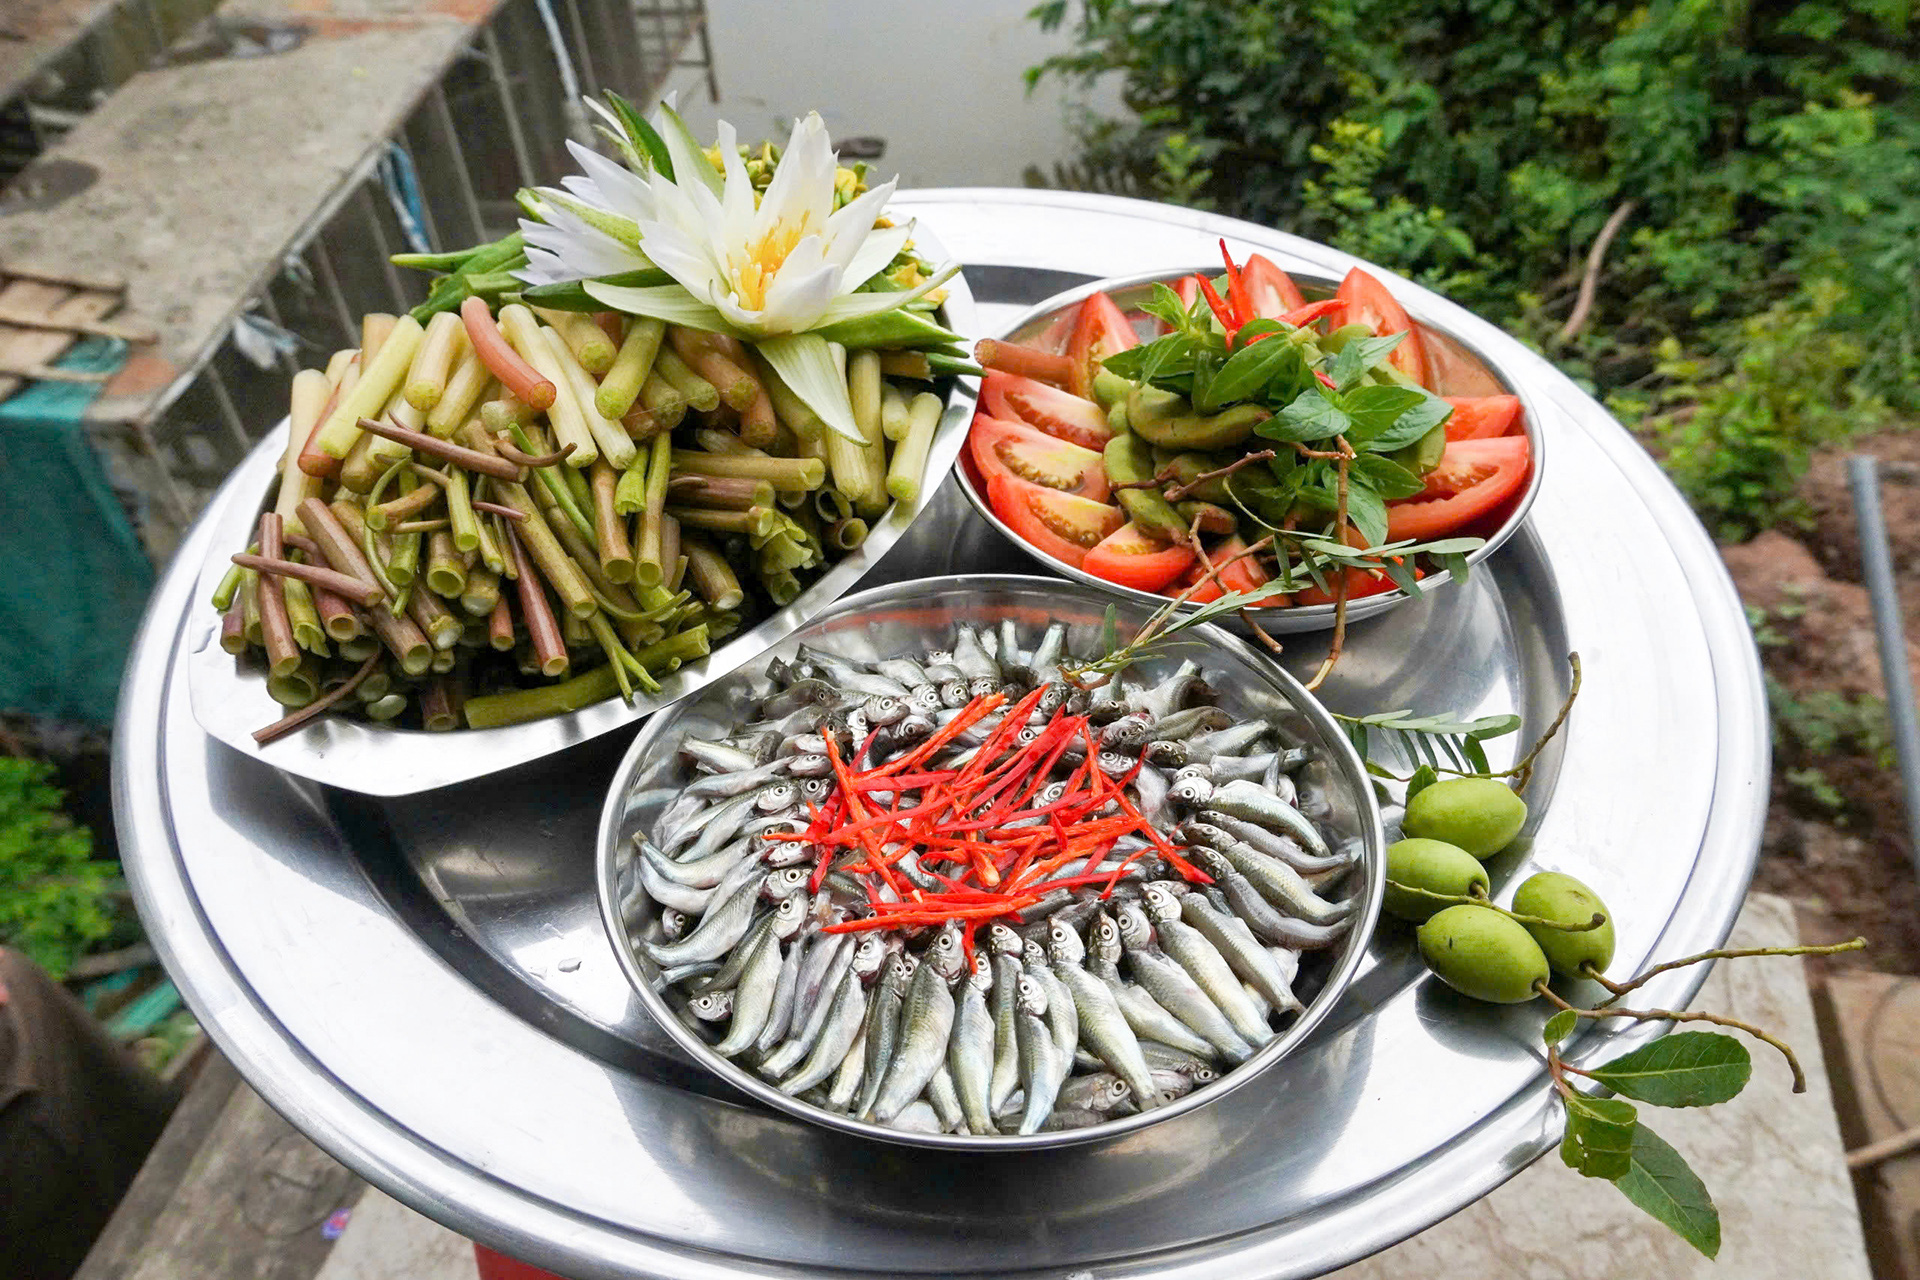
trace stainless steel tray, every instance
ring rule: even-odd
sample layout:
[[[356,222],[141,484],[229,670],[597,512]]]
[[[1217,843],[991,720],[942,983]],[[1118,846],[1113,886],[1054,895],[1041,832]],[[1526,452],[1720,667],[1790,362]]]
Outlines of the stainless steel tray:
[[[687,1063],[641,1015],[596,915],[592,849],[600,797],[628,738],[621,730],[498,776],[389,802],[285,775],[206,736],[192,719],[179,643],[213,534],[198,528],[159,587],[127,672],[116,753],[116,798],[124,857],[148,929],[189,1002],[255,1089],[332,1153],[402,1200],[471,1237],[571,1276],[688,1279],[1010,1274],[1083,1278],[1311,1277],[1392,1243],[1470,1203],[1552,1146],[1560,1127],[1539,1057],[1537,1013],[1478,1007],[1423,979],[1405,934],[1381,933],[1340,1010],[1285,1063],[1212,1106],[1111,1143],[1006,1159],[892,1151],[750,1107]],[[1466,583],[1357,626],[1326,698],[1335,709],[1517,710],[1536,735],[1561,699],[1566,651],[1582,653],[1588,683],[1571,725],[1536,777],[1532,854],[1501,870],[1504,884],[1537,865],[1572,871],[1632,914],[1620,919],[1620,967],[1715,946],[1728,931],[1752,869],[1766,794],[1766,724],[1757,664],[1742,612],[1710,541],[1643,451],[1573,384],[1480,322],[1430,296],[1432,313],[1476,343],[1499,344],[1546,407],[1556,460],[1528,526]],[[1339,275],[1352,259],[1289,237],[1208,215],[1092,196],[1010,191],[919,192],[903,204],[937,225],[968,271],[988,330],[1081,277],[1214,262],[1217,236],[1311,274]],[[1021,571],[1030,562],[971,514],[951,484],[866,583],[959,571]],[[1685,1003],[1700,979],[1687,970],[1656,981],[1648,1000]],[[1576,1060],[1648,1037],[1636,1032],[1578,1041]],[[1305,671],[1323,640],[1289,640],[1288,669]]]
[[[711,654],[662,677],[657,694],[638,694],[632,706],[614,697],[567,714],[495,729],[427,733],[328,714],[263,748],[253,741],[252,733],[286,713],[268,697],[260,667],[242,668],[219,646],[220,616],[206,603],[230,566],[229,556],[244,548],[284,451],[286,421],[281,422],[225,482],[200,523],[218,530],[203,554],[197,608],[190,610],[182,634],[188,656],[192,708],[201,728],[221,742],[273,766],[336,787],[382,796],[408,795],[500,772],[637,722],[652,711],[672,704],[756,657],[855,586],[933,502],[939,480],[952,470],[973,413],[977,379],[955,377],[927,459],[927,483],[915,504],[893,503],[860,547],[844,556],[790,602],[720,644]],[[978,323],[964,275],[950,281],[943,319],[958,333],[973,334]],[[936,262],[951,260],[935,234],[917,229],[918,250]]]

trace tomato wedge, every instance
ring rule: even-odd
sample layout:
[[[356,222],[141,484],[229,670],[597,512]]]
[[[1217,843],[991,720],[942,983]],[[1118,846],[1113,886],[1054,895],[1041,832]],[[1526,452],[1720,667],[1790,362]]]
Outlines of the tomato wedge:
[[[1388,361],[1403,374],[1424,387],[1427,383],[1427,364],[1419,333],[1414,328],[1405,310],[1381,282],[1360,268],[1354,268],[1345,277],[1335,296],[1344,304],[1342,310],[1332,323],[1335,328],[1348,324],[1364,324],[1381,336],[1403,332],[1409,335],[1389,354]]]
[[[987,477],[989,503],[996,515],[1021,538],[1040,551],[1076,568],[1081,568],[1090,550],[1125,523],[1126,518],[1118,507],[1026,482],[1008,474],[993,474]]]
[[[1138,345],[1139,339],[1122,311],[1106,292],[1096,292],[1083,301],[1079,310],[1069,347],[1069,389],[1077,396],[1090,397],[1093,377],[1101,360],[1117,352]]]
[[[1450,441],[1495,438],[1509,434],[1517,428],[1522,406],[1517,397],[1510,395],[1495,395],[1482,397],[1445,397],[1454,410],[1446,425],[1446,438]]]
[[[983,478],[1002,473],[1034,484],[1103,502],[1109,497],[1109,485],[1101,454],[1052,436],[1021,423],[1001,420],[982,413],[973,420],[968,439],[970,453]]]
[[[1270,576],[1254,555],[1235,560],[1246,548],[1245,542],[1236,534],[1222,540],[1207,556],[1216,569],[1214,578],[1205,582],[1189,599],[1192,603],[1209,603],[1220,598],[1227,591],[1250,592],[1268,583]],[[1201,581],[1201,567],[1197,564],[1180,579],[1182,584],[1189,587]],[[1283,607],[1288,604],[1288,597],[1272,597],[1258,607]]]
[[[1350,601],[1395,590],[1397,585],[1383,571],[1346,570],[1347,582],[1346,598]],[[1293,602],[1298,605],[1324,605],[1336,603],[1336,596],[1313,585],[1309,585],[1292,596]],[[1425,571],[1416,568],[1413,573],[1416,580],[1425,578]]]
[[[1112,434],[1104,412],[1097,403],[1030,378],[989,369],[982,378],[981,397],[989,414],[995,418],[1021,422],[1043,432],[1091,450],[1101,450]]]
[[[1423,539],[1441,537],[1489,514],[1517,495],[1525,485],[1531,466],[1530,443],[1525,435],[1448,442],[1438,467],[1426,476],[1423,493],[1388,505],[1388,540]]]
[[[1179,577],[1194,561],[1196,555],[1190,547],[1167,543],[1154,538],[1131,521],[1086,552],[1081,568],[1090,574],[1119,585],[1156,593]]]
[[[1254,317],[1277,319],[1306,305],[1303,295],[1287,273],[1262,255],[1252,254],[1241,268],[1242,281],[1251,300]]]

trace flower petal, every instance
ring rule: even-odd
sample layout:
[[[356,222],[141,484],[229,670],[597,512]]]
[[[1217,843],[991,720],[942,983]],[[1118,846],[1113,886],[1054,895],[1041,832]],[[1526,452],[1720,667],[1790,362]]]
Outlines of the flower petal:
[[[844,287],[850,292],[880,272],[896,257],[911,235],[912,228],[910,224],[871,231],[844,267]]]
[[[578,143],[568,139],[568,149],[598,190],[606,208],[620,215],[636,221],[654,216],[654,201],[652,191],[646,180]]]
[[[830,344],[813,334],[794,334],[764,339],[756,343],[756,348],[788,388],[819,416],[826,426],[845,438],[861,444],[867,443],[854,420],[845,375],[834,358]]]
[[[752,238],[757,241],[779,226],[797,228],[801,234],[825,234],[832,209],[836,165],[823,120],[815,112],[795,122],[790,141],[761,200]]]
[[[687,236],[679,228],[663,223],[641,223],[642,242],[654,264],[667,272],[696,298],[708,298],[716,285],[724,285],[725,278],[713,261],[706,245]]]
[[[561,206],[549,204],[544,207],[549,220],[545,224],[522,219],[520,226],[528,249],[529,265],[549,277],[539,283],[595,277],[640,269],[647,265],[646,257],[594,228]],[[522,279],[532,282],[527,275],[518,275]],[[536,258],[536,253],[544,253],[546,258]]]
[[[900,292],[876,292],[849,294],[836,298],[827,308],[820,321],[823,325],[880,313],[903,306],[929,293],[959,272],[960,268],[958,263],[948,265],[928,280],[908,291]]]
[[[723,220],[717,229],[720,243],[729,247],[743,243],[754,225],[756,208],[752,184],[738,151],[737,137],[733,126],[724,120],[718,124],[718,146],[724,169],[724,181],[721,196]]]
[[[808,236],[799,242],[787,258],[767,291],[760,323],[763,330],[772,333],[798,333],[813,327],[838,292],[841,273],[824,259],[824,242],[817,236]]]
[[[876,229],[874,225],[883,212],[886,201],[891,197],[894,187],[892,182],[864,193],[833,214],[827,223],[828,257],[844,268],[848,266],[866,237]],[[850,286],[864,279],[849,277]]]
[[[681,117],[668,102],[663,101],[651,122],[666,144],[674,167],[673,182],[678,185],[703,187],[716,198],[722,190],[722,176],[713,167]]]
[[[733,332],[719,311],[676,285],[637,287],[616,286],[589,279],[583,287],[589,296],[615,310],[660,319],[687,327],[720,332]]]

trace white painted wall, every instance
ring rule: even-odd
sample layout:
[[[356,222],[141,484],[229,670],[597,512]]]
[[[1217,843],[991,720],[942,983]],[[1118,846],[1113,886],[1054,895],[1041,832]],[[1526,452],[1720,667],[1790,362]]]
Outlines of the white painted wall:
[[[903,187],[1022,186],[1022,172],[1028,164],[1049,165],[1072,154],[1061,92],[1051,79],[1029,97],[1022,78],[1025,69],[1068,45],[1065,31],[1047,34],[1025,16],[1031,0],[708,0],[709,29],[722,102],[714,107],[699,76],[681,73],[674,78],[690,128],[706,142],[718,117],[733,122],[743,141],[786,137],[794,117],[817,109],[835,139],[871,135],[887,139],[887,149],[873,167],[881,180],[898,172]],[[1117,100],[1109,92],[1094,104],[1104,112],[1117,111]]]

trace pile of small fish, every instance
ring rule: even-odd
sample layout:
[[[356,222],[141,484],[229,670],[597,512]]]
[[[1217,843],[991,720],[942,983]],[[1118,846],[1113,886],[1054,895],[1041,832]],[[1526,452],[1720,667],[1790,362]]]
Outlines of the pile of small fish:
[[[678,749],[700,775],[673,795],[635,859],[640,888],[659,906],[641,944],[691,1025],[711,1024],[712,1047],[803,1102],[903,1130],[987,1135],[1082,1127],[1171,1101],[1251,1056],[1303,1007],[1292,991],[1301,951],[1332,946],[1350,927],[1352,903],[1320,896],[1358,859],[1357,841],[1335,850],[1314,820],[1331,814],[1330,799],[1299,780],[1312,749],[1286,745],[1273,724],[1232,719],[1191,661],[1149,688],[1120,673],[1091,690],[1065,678],[1066,625],[1053,624],[1028,652],[1011,621],[995,629],[958,626],[951,650],[865,663],[806,648],[768,668],[774,687],[749,722],[723,741],[683,738]]]

